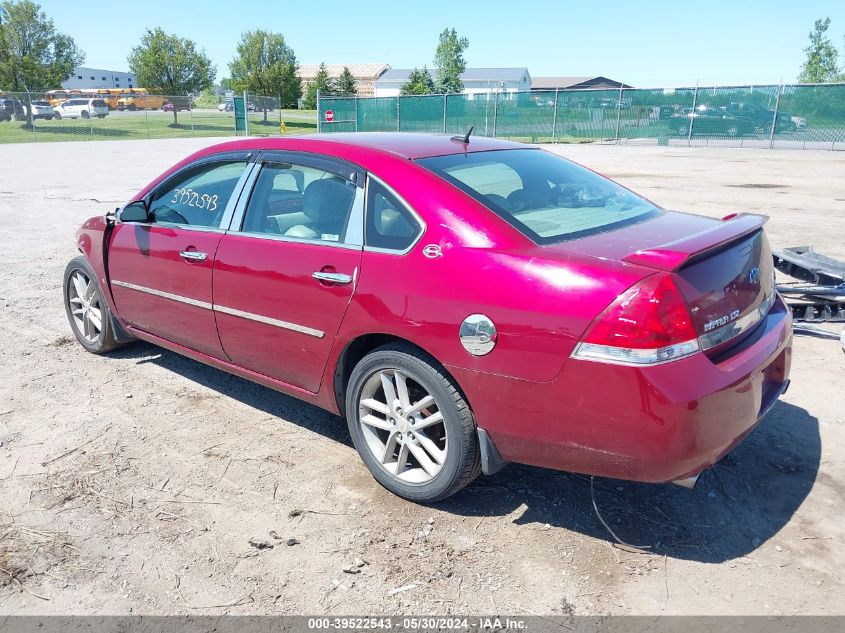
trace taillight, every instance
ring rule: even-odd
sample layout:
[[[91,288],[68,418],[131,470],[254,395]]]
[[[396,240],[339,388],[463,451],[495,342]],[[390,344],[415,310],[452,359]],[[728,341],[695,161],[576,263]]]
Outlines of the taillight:
[[[647,278],[620,295],[596,320],[573,352],[572,357],[609,362],[640,365],[660,363],[690,355],[699,351],[698,337],[693,326],[690,312],[671,276],[664,274],[657,274]]]

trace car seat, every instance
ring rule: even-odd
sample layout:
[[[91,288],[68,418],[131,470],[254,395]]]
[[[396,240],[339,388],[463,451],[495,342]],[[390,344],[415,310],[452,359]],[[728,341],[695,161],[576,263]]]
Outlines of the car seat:
[[[342,236],[346,220],[355,195],[355,185],[339,178],[327,178],[314,181],[307,186],[303,194],[303,203],[302,214],[308,220],[284,230],[284,235],[292,237],[307,239],[323,239],[329,241],[339,241]]]

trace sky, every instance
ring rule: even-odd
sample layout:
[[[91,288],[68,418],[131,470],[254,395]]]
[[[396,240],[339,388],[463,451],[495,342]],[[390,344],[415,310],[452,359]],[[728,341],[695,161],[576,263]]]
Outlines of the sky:
[[[40,0],[41,6],[59,30],[72,36],[86,55],[86,66],[121,71],[128,70],[126,58],[148,27],[160,26],[170,33],[193,39],[216,64],[218,80],[226,76],[241,32],[260,28],[282,33],[301,63],[388,63],[394,68],[431,67],[439,32],[453,27],[470,41],[465,57],[470,67],[527,67],[532,76],[603,76],[639,87],[666,87],[715,84],[758,84],[794,81],[800,71],[809,32],[816,18],[831,17],[830,36],[845,62],[845,0],[769,0],[642,1],[602,0],[543,2],[531,0],[426,0],[422,2],[377,2],[341,0],[296,1],[138,0],[105,3],[100,0]]]

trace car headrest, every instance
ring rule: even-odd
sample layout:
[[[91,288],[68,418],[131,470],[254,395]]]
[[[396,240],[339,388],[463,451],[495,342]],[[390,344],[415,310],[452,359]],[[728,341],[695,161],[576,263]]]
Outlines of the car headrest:
[[[354,185],[338,178],[326,178],[311,182],[305,189],[303,196],[303,213],[314,222],[324,222],[344,217],[348,212],[354,198],[355,192]]]

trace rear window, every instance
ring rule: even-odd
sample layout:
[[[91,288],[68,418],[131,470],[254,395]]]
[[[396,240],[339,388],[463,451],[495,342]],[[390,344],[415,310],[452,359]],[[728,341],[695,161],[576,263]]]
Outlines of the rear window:
[[[618,228],[645,220],[660,214],[661,210],[646,200],[617,184],[591,171],[549,152],[535,149],[515,149],[450,155],[420,159],[418,163],[464,191],[500,216],[536,243],[545,244],[581,237]]]
[[[105,101],[101,99],[96,99],[92,100],[92,106],[95,107],[107,107],[107,105]]]

